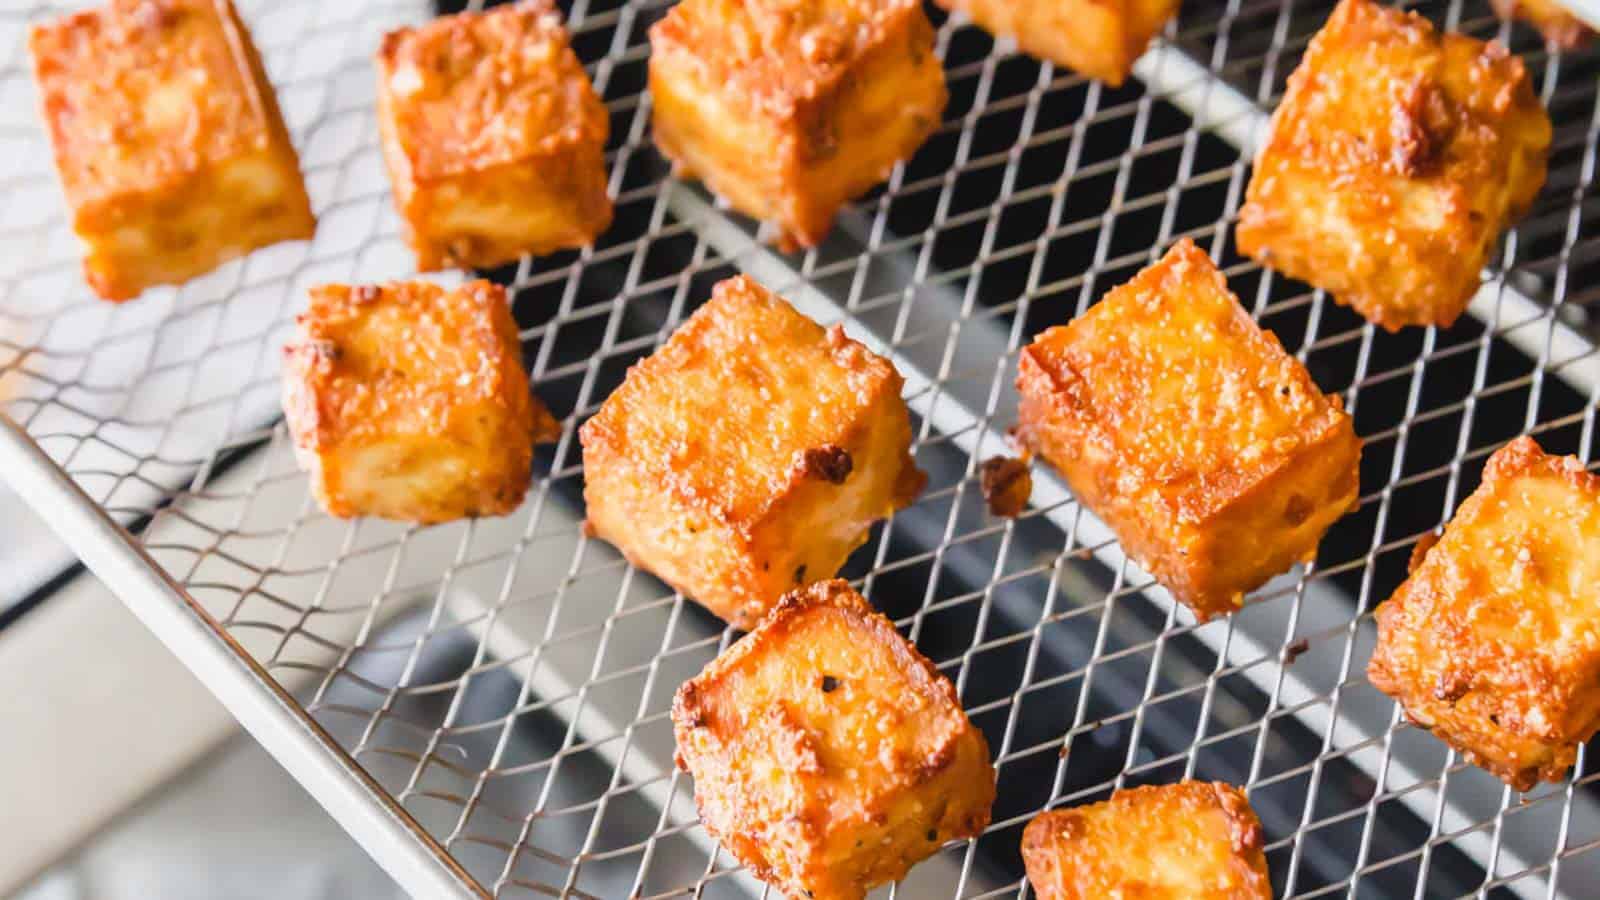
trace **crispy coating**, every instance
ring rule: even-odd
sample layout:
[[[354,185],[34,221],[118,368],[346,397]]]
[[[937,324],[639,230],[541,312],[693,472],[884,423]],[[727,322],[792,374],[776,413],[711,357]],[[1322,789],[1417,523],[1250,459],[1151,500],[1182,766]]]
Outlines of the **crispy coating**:
[[[1126,551],[1203,620],[1239,607],[1243,595],[1298,561],[1309,561],[1327,527],[1357,503],[1360,444],[1339,399],[1321,393],[1304,367],[1244,312],[1207,255],[1187,239],[1070,324],[1049,329],[1023,350],[1019,363],[1020,439],[1062,471],[1077,497],[1116,532]]]
[[[534,254],[587,245],[609,226],[612,214],[603,155],[609,127],[607,111],[574,53],[553,0],[524,0],[487,11],[442,17],[418,28],[403,28],[387,35],[376,58],[379,75],[378,102],[383,148],[406,238],[424,271],[456,266],[488,268]]]
[[[901,397],[902,380],[891,364],[834,328],[826,331],[746,276],[719,282],[711,298],[655,354],[637,365],[581,431],[589,525],[633,560],[736,626],[750,628],[789,589],[831,576],[866,538],[871,523],[911,503],[926,479],[910,458],[910,416]]]
[[[1064,810],[1048,810],[1035,817],[1024,830],[1022,852],[1029,882],[1040,900],[1098,900],[1123,897],[1150,900],[1272,900],[1261,826],[1242,791],[1229,784],[1188,781],[1176,784],[1119,790],[1107,801]]]
[[[789,594],[751,634],[739,641],[678,690],[673,707],[678,766],[694,776],[696,802],[705,828],[756,875],[793,898],[860,900],[873,886],[894,881],[949,840],[976,837],[987,826],[995,793],[995,775],[984,736],[967,719],[953,685],[846,582],[820,582]]]
[[[1552,127],[1521,62],[1498,45],[1458,34],[1438,34],[1425,18],[1362,0],[1342,0],[1292,76],[1258,158],[1235,235],[1241,250],[1275,269],[1326,290],[1376,324],[1392,331],[1408,325],[1451,325],[1468,305],[1501,232],[1530,207],[1544,181]]]
[[[935,0],[944,9],[965,11],[979,26],[994,34],[1012,37],[1023,51],[1115,86],[1121,85],[1152,39],[1177,12],[1180,0]]]
[[[1600,728],[1600,476],[1587,472],[1577,458],[1547,456],[1531,438],[1521,437],[1502,448],[1489,459],[1481,486],[1463,503],[1438,541],[1418,546],[1409,579],[1377,610],[1378,642],[1367,671],[1371,683],[1400,702],[1409,717],[1518,790],[1528,790],[1539,780],[1559,780],[1573,763],[1577,748]]]
[[[33,27],[29,39],[43,115],[75,231],[85,246],[84,277],[101,298],[118,301],[133,298],[152,285],[184,282],[250,250],[280,241],[310,238],[315,224],[294,151],[271,88],[248,33],[229,0],[113,0],[106,5]]]
[[[1550,47],[1565,50],[1579,49],[1588,45],[1594,37],[1594,29],[1555,0],[1491,0],[1491,5],[1499,16],[1507,20],[1523,20],[1538,30],[1543,36]]]
[[[373,286],[323,285],[312,289],[308,311],[298,317],[298,335],[284,348],[284,411],[299,458],[310,473],[312,492],[326,511],[340,517],[366,515],[423,523],[509,513],[520,504],[528,485],[533,442],[559,435],[559,425],[531,391],[521,360],[518,333],[502,287],[480,280],[450,290],[427,282],[415,281]]]
[[[700,179],[742,213],[778,224],[786,240],[813,247],[827,234],[838,208],[884,179],[896,163],[909,157],[937,127],[947,98],[942,66],[933,53],[934,32],[918,0],[683,0],[651,29],[650,81],[655,141],[681,174]]]

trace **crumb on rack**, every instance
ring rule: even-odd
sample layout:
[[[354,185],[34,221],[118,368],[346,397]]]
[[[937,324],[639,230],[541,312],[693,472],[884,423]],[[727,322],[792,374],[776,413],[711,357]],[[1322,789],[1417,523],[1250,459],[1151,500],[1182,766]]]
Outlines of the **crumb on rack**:
[[[1028,463],[1023,459],[996,455],[983,461],[980,467],[980,482],[989,512],[995,516],[1013,518],[1021,514],[1026,507],[1031,496],[1032,486],[1031,472]]]

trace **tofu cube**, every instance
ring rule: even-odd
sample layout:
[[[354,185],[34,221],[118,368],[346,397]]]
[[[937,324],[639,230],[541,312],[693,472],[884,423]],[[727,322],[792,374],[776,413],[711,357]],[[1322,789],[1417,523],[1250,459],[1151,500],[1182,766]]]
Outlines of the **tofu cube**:
[[[1551,125],[1521,61],[1496,44],[1453,33],[1439,34],[1423,17],[1363,0],[1342,0],[1292,76],[1258,157],[1235,234],[1242,252],[1287,275],[1328,291],[1334,298],[1390,332],[1405,326],[1450,326],[1467,307],[1502,232],[1531,206],[1545,179]]]
[[[1539,780],[1560,780],[1575,760],[1577,749],[1600,729],[1600,476],[1587,472],[1577,458],[1547,456],[1531,438],[1522,437],[1500,449],[1488,461],[1481,486],[1461,506],[1436,543],[1418,545],[1408,580],[1377,610],[1378,642],[1367,672],[1372,684],[1401,703],[1408,717],[1517,790],[1527,791]]]
[[[328,513],[338,517],[371,516],[428,524],[465,517],[507,514],[519,506],[528,486],[533,442],[558,436],[560,426],[530,390],[504,288],[482,280],[451,289],[413,280],[377,286],[323,285],[312,289],[308,311],[298,317],[298,335],[285,347],[284,410],[296,451],[309,474],[313,494]]]
[[[1593,40],[1594,32],[1587,24],[1555,0],[1490,0],[1490,4],[1500,17],[1509,21],[1522,20],[1538,30],[1544,37],[1548,46],[1560,50],[1573,50],[1582,48]]]
[[[89,287],[106,300],[128,300],[154,285],[183,283],[253,249],[283,241],[311,238],[315,223],[294,152],[273,91],[248,33],[229,0],[114,0],[101,7],[73,14],[32,28],[30,45],[43,116],[74,229],[85,247],[84,270]]]
[[[1185,782],[1119,790],[1107,801],[1074,808],[1044,811],[1025,827],[1021,848],[1028,879],[1039,900],[1100,900],[1111,897],[1137,897],[1146,900],[1272,900],[1261,826],[1242,791],[1226,783]]]
[[[1339,399],[1322,394],[1304,367],[1246,314],[1207,255],[1187,239],[1070,324],[1049,329],[1023,350],[1019,363],[1020,439],[1061,471],[1079,500],[1116,532],[1126,552],[1204,620],[1239,607],[1243,595],[1298,561],[1310,561],[1326,528],[1358,502],[1360,443]]]
[[[872,887],[901,879],[915,863],[935,853],[947,840],[977,837],[989,823],[996,778],[985,739],[963,712],[954,685],[843,580],[817,583],[788,595],[760,625],[678,689],[672,711],[679,767],[693,775],[696,804],[707,831],[760,878],[795,900],[861,900]]]
[[[918,0],[683,0],[651,29],[649,71],[655,141],[680,174],[699,179],[739,211],[780,226],[784,241],[812,247],[826,236],[837,210],[887,177],[896,163],[909,157],[938,126],[947,97],[942,66],[934,53],[934,31]]]
[[[719,282],[711,298],[654,355],[636,365],[581,431],[588,523],[593,533],[617,546],[625,555],[737,627],[750,629],[788,590],[835,574],[852,550],[865,542],[871,523],[911,503],[926,480],[910,456],[911,426],[894,366],[835,328],[825,330],[746,276]]]
[[[944,9],[964,12],[978,25],[992,34],[1013,38],[1023,51],[1117,87],[1122,84],[1150,42],[1177,12],[1180,0],[935,0]]]
[[[514,261],[525,254],[539,255],[589,244],[610,225],[612,214],[604,157],[609,125],[607,111],[570,46],[553,0],[523,0],[480,13],[463,13],[388,33],[376,58],[379,71],[378,108],[383,150],[406,238],[423,272],[451,267],[488,268]]]

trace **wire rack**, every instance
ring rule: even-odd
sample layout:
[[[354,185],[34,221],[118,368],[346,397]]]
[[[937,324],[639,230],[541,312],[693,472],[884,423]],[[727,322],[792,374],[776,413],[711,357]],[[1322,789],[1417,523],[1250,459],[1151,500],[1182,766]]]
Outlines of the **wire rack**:
[[[314,241],[263,250],[187,285],[116,306],[88,296],[34,115],[25,25],[61,11],[36,2],[0,12],[0,158],[14,161],[0,179],[0,403],[19,427],[0,428],[0,464],[12,484],[386,868],[417,896],[756,896],[764,893],[697,825],[687,778],[671,769],[671,692],[737,636],[581,532],[581,464],[575,431],[632,364],[655,349],[724,276],[746,270],[826,324],[840,320],[904,373],[928,490],[854,556],[845,570],[953,680],[994,751],[1000,784],[993,824],[980,840],[948,845],[893,890],[900,897],[1028,897],[1016,849],[1023,823],[1042,807],[1100,799],[1119,786],[1201,776],[1243,784],[1264,822],[1276,896],[1588,896],[1600,875],[1600,807],[1587,752],[1567,782],[1516,795],[1411,726],[1364,679],[1374,608],[1400,582],[1410,547],[1470,493],[1489,452],[1519,432],[1592,461],[1600,365],[1589,317],[1600,291],[1595,191],[1600,54],[1555,54],[1475,1],[1418,5],[1441,26],[1503,41],[1524,57],[1556,125],[1549,180],[1533,212],[1508,237],[1466,318],[1453,329],[1383,333],[1304,285],[1276,277],[1237,255],[1230,234],[1265,117],[1332,3],[1264,0],[1190,4],[1119,90],[1048,67],[932,9],[952,96],[942,129],[882,187],[852,206],[822,248],[783,255],[699,189],[674,181],[650,142],[646,30],[670,5],[664,0],[564,2],[576,47],[612,112],[609,165],[618,221],[594,247],[488,273],[510,286],[535,387],[566,424],[559,443],[540,452],[528,501],[515,516],[424,528],[326,518],[310,501],[278,418],[277,354],[309,283],[408,275],[377,147],[369,56],[384,29],[434,14],[420,1],[241,3],[280,95],[322,224]],[[1201,627],[1121,555],[1109,533],[1043,470],[1028,513],[1012,521],[985,516],[976,463],[1006,449],[1017,348],[1043,328],[1066,321],[1186,234],[1211,251],[1247,307],[1349,407],[1364,441],[1361,507],[1330,531],[1316,563],[1271,582],[1241,613]]]

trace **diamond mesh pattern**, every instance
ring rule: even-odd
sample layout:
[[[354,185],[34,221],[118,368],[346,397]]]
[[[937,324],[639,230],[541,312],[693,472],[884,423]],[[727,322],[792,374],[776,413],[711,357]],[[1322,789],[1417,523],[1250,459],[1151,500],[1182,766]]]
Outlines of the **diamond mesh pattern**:
[[[1195,776],[1242,783],[1263,819],[1277,896],[1583,895],[1600,866],[1600,823],[1587,753],[1568,782],[1517,796],[1405,722],[1364,680],[1374,608],[1401,580],[1409,549],[1473,488],[1487,454],[1518,432],[1592,461],[1600,361],[1588,326],[1600,270],[1595,180],[1600,54],[1554,55],[1474,1],[1420,5],[1440,24],[1507,43],[1527,60],[1557,127],[1550,179],[1535,209],[1505,242],[1496,275],[1456,328],[1385,334],[1306,286],[1274,276],[1236,254],[1230,230],[1250,172],[1241,151],[1332,3],[1261,0],[1189,5],[1135,80],[1117,90],[1036,63],[961,21],[934,16],[953,97],[942,129],[882,187],[853,206],[823,248],[789,256],[766,248],[757,229],[675,180],[649,140],[645,34],[667,0],[564,2],[579,51],[612,111],[610,167],[617,223],[592,249],[517,264],[490,274],[510,286],[536,388],[567,426],[559,443],[540,452],[528,501],[515,516],[422,529],[325,517],[310,501],[277,415],[277,353],[309,283],[407,274],[377,147],[369,56],[383,29],[430,14],[417,0],[343,4],[241,2],[280,95],[322,224],[314,242],[270,248],[187,285],[114,307],[88,295],[32,108],[25,25],[58,11],[39,3],[0,14],[0,155],[19,161],[0,177],[9,202],[0,207],[0,402],[100,505],[139,529],[147,549],[491,894],[570,896],[739,896],[756,885],[697,826],[686,778],[670,769],[671,692],[734,638],[700,610],[580,534],[582,473],[575,430],[614,386],[730,273],[749,270],[826,323],[842,320],[902,365],[930,486],[913,507],[878,529],[846,571],[954,681],[997,755],[1001,790],[990,832],[922,864],[898,896],[1027,896],[1016,848],[1023,823],[1043,806],[1102,798],[1115,786]],[[1024,518],[986,518],[974,471],[1014,420],[1015,348],[1124,281],[1179,235],[1193,236],[1223,264],[1237,293],[1328,390],[1342,392],[1365,442],[1362,507],[1331,532],[1315,565],[1273,582],[1240,614],[1202,627],[1166,601],[1046,473]],[[1256,105],[1197,123],[1193,100],[1232,91]]]

